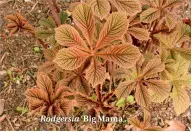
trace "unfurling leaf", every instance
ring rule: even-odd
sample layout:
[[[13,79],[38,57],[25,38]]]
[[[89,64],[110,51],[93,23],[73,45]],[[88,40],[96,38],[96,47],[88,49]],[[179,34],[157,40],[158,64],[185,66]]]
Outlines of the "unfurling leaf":
[[[73,70],[79,68],[85,61],[89,55],[89,54],[78,49],[73,47],[69,48],[64,48],[60,50],[57,54],[55,59],[54,60],[55,64],[56,63],[62,68],[66,70]]]
[[[13,14],[7,15],[6,14],[5,19],[7,19],[9,22],[7,26],[8,29],[11,29],[10,34],[11,35],[19,31],[24,31],[34,34],[34,30],[33,26],[28,23],[27,19],[23,17],[20,13],[17,13]]]
[[[93,87],[94,87],[99,84],[102,84],[104,82],[106,75],[106,69],[98,62],[92,61],[90,65],[86,71],[86,79],[87,79],[89,83],[91,83]]]
[[[147,23],[151,23],[152,22],[158,18],[160,17],[160,11],[158,9],[154,8],[148,8],[148,9],[142,12],[140,16],[141,23],[142,22]]]
[[[82,4],[78,6],[74,9],[72,14],[73,18],[74,21],[78,28],[80,29],[84,36],[87,40],[90,45],[93,43],[93,39],[95,28],[95,22],[92,11],[91,7],[86,4]]]
[[[127,14],[127,15],[131,16],[135,15],[140,12],[141,12],[142,8],[141,10],[141,5],[139,0],[110,0],[110,1],[118,10],[119,11],[120,11]]]
[[[116,12],[117,13],[112,13],[107,20],[107,22],[105,23],[103,28],[100,33],[99,38],[96,44],[96,49],[100,49],[110,44],[111,42],[115,40],[122,39],[123,35],[126,33],[128,26],[128,22],[125,15],[124,15],[120,13]]]
[[[109,47],[105,49],[98,53],[97,52],[98,57],[99,55],[100,57],[113,62],[122,67],[127,68],[131,68],[134,64],[135,66],[136,61],[139,59],[140,55],[140,54],[139,50],[135,47],[131,45],[127,44],[120,44],[122,45],[117,45]]]
[[[88,6],[89,4],[93,10],[95,15],[101,19],[105,18],[106,17],[107,17],[110,12],[110,5],[108,1],[106,0],[88,0],[87,2]]]
[[[37,75],[37,88],[32,88],[28,89],[25,93],[26,98],[29,103],[29,107],[31,112],[38,112],[38,113],[50,116],[57,115],[63,116],[67,116],[68,115],[71,108],[71,102],[66,97],[69,95],[73,95],[73,93],[70,93],[70,89],[69,91],[67,87],[54,87],[53,88],[51,79],[44,73],[41,73]]]

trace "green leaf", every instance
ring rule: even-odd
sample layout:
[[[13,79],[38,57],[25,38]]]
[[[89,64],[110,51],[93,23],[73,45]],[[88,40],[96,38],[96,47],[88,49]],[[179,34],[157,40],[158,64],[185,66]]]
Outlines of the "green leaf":
[[[42,26],[49,28],[55,28],[56,26],[56,24],[53,18],[51,17],[46,18],[48,19],[44,18],[40,19],[39,24]]]
[[[62,11],[61,11],[59,15],[59,16],[61,23],[61,24],[65,24],[68,18],[68,14],[66,12]]]
[[[117,107],[123,107],[124,106],[125,98],[122,98],[119,100],[118,101],[116,104]]]
[[[40,39],[44,39],[50,37],[50,36],[54,35],[55,31],[54,33],[54,30],[38,30],[35,32],[35,36]]]
[[[11,70],[7,70],[7,73],[10,77],[12,73],[12,71]]]
[[[129,95],[127,98],[127,100],[129,103],[133,103],[134,100],[134,96],[133,95]]]
[[[23,114],[29,112],[29,109],[26,107],[21,107],[19,105],[16,109],[17,112],[21,112]]]
[[[40,48],[38,47],[34,47],[33,51],[34,49],[34,52],[39,52],[40,50]]]
[[[125,98],[122,98],[119,100],[118,101],[116,104],[117,107],[123,107],[125,103]],[[127,97],[127,102],[132,103],[133,103],[134,99],[134,96],[130,95]]]

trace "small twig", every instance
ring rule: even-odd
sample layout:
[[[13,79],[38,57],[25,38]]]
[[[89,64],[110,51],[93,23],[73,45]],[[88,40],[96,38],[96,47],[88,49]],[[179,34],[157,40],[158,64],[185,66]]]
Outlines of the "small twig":
[[[7,120],[13,131],[15,131],[15,130],[12,125],[9,119],[6,117]]]
[[[53,16],[54,19],[58,27],[59,26],[61,25],[61,23],[58,16],[54,6],[51,1],[52,0],[47,0],[47,1],[49,5],[49,7]]]
[[[6,55],[6,53],[4,53],[0,60],[0,65],[1,65]]]
[[[30,13],[34,10],[38,3],[38,0],[33,6],[29,12]]]

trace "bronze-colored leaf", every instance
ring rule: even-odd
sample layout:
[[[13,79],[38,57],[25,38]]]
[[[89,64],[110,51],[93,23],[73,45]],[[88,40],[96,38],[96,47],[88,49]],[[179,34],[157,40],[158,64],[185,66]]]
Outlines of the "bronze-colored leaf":
[[[127,14],[127,15],[131,16],[135,15],[140,12],[141,12],[142,8],[141,7],[140,1],[138,0],[109,0],[118,10],[119,11],[120,11]]]
[[[106,0],[88,0],[87,2],[88,6],[89,4],[93,10],[95,15],[101,19],[103,19],[103,18],[107,17],[107,16],[110,12],[110,5],[108,1]]]
[[[102,84],[104,82],[106,75],[106,70],[100,63],[93,60],[90,65],[86,71],[86,79],[87,79],[89,83],[91,83],[93,87],[94,87],[99,84]]]
[[[146,86],[145,86],[142,84],[137,84],[135,95],[136,102],[140,105],[144,107],[148,107],[150,103],[150,96]]]
[[[72,14],[73,18],[74,21],[78,28],[80,29],[84,36],[87,40],[90,46],[91,44],[92,46],[94,33],[95,27],[95,21],[93,15],[92,10],[90,6],[84,3],[82,3],[82,4],[78,6],[74,9]]]
[[[53,92],[53,87],[52,84],[53,86],[51,79],[48,77],[49,76],[41,72],[39,74],[38,72],[37,79],[37,84],[38,88],[39,88],[45,91],[49,94],[52,94]]]
[[[77,30],[73,27],[69,25],[65,24],[63,25],[62,25],[55,29],[55,38],[59,44],[64,46],[75,47],[80,49],[87,50],[88,48],[86,44],[82,38],[81,37]]]
[[[128,28],[128,33],[135,37],[136,38],[140,40],[146,40],[150,39],[149,35],[150,35],[149,31],[143,28],[131,27],[132,28]]]
[[[117,13],[112,13],[107,20],[107,22],[105,23],[103,28],[100,33],[99,38],[96,44],[96,49],[100,49],[110,44],[115,38],[115,40],[122,39],[123,35],[126,33],[128,26],[128,22],[125,15],[124,15],[120,13],[116,12]]]
[[[140,53],[138,49],[136,47],[129,44],[120,44],[122,45],[117,45],[109,47],[96,54],[97,55],[105,59],[113,62],[122,67],[127,68],[131,68],[136,62],[139,58],[140,57]]]
[[[152,22],[158,18],[160,17],[160,10],[159,10],[155,8],[148,8],[148,9],[142,12],[140,16],[141,23],[142,22],[147,23],[151,23]]]
[[[120,84],[117,88],[115,92],[115,94],[118,98],[119,99],[124,97],[128,97],[132,90],[136,87],[136,83],[133,81],[127,81],[120,83]]]
[[[85,61],[89,55],[89,54],[78,49],[74,47],[70,47],[72,48],[64,48],[60,50],[59,51],[56,56],[57,57],[53,60],[56,64],[57,62],[57,65],[66,70],[73,70],[79,68]]]

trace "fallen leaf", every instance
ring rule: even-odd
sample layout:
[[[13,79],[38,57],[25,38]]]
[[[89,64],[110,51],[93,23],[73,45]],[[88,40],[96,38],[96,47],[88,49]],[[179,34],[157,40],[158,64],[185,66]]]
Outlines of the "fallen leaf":
[[[0,99],[0,116],[3,112],[4,108],[4,104],[5,100],[4,99]]]
[[[186,126],[182,123],[180,121],[174,120],[172,121],[166,121],[166,122],[169,126],[163,129],[166,131],[185,131]]]

